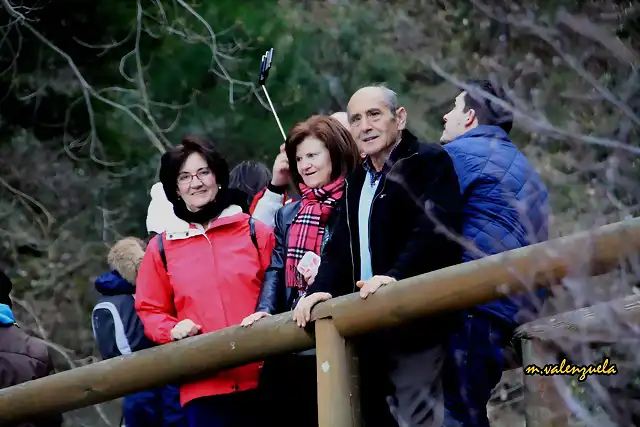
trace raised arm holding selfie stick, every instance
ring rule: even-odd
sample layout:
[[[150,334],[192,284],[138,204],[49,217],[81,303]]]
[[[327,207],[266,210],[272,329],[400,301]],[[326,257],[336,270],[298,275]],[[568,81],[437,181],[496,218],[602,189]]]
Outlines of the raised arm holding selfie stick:
[[[259,80],[259,84],[262,88],[267,100],[271,110],[275,118],[284,140],[286,140],[286,135],[284,131],[276,111],[273,105],[269,95],[265,84],[268,77],[272,62],[274,48],[270,48],[262,57],[260,69]]]
[[[280,208],[292,200],[287,190],[290,183],[289,165],[283,143],[280,147],[280,151],[274,162],[272,178],[271,183],[255,196],[250,208],[250,212],[253,216],[271,227],[275,227],[275,214]],[[268,77],[272,62],[273,54],[273,47],[262,56],[260,67],[259,84],[263,90],[271,110],[275,118],[284,140],[286,141],[286,135],[270,98],[265,84]]]

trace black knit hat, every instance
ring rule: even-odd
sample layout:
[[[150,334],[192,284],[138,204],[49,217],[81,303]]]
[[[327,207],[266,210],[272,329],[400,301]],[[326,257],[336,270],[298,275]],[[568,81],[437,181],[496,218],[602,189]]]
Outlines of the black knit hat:
[[[11,300],[9,295],[12,290],[12,283],[8,276],[4,272],[0,270],[0,304],[5,304],[11,306]]]

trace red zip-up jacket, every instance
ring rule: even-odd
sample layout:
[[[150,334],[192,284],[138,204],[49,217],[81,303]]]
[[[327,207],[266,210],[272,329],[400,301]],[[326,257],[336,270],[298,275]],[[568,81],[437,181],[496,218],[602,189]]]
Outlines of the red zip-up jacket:
[[[145,334],[155,342],[161,344],[171,342],[170,330],[180,321],[188,319],[203,327],[201,333],[208,333],[238,324],[255,309],[266,269],[269,265],[274,242],[274,232],[260,221],[254,222],[259,251],[254,245],[251,239],[248,217],[238,206],[230,206],[205,229],[183,221],[174,225],[163,235],[168,274],[165,270],[159,251],[156,238],[151,241],[144,255],[137,278],[135,307],[144,326]],[[201,397],[242,391],[257,387],[260,363],[254,363],[220,372],[213,377],[182,385],[180,391],[182,405]]]

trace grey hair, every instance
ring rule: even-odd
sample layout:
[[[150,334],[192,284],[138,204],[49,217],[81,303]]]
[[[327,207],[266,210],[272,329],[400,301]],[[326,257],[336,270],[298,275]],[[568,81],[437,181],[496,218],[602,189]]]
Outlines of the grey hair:
[[[382,92],[385,105],[389,108],[394,118],[396,117],[396,113],[398,106],[398,100],[397,93],[391,89],[387,87],[385,83],[374,83],[368,86],[373,87],[378,89]]]

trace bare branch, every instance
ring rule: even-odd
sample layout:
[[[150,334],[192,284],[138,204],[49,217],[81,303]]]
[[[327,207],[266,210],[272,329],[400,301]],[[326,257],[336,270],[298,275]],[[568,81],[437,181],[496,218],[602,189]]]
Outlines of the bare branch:
[[[534,119],[527,113],[515,108],[502,100],[485,91],[480,90],[463,82],[446,72],[432,59],[430,62],[431,69],[437,74],[463,90],[476,93],[507,110],[513,113],[516,119],[532,132],[541,133],[553,138],[565,140],[572,140],[606,147],[619,149],[636,154],[640,154],[640,148],[634,147],[615,140],[587,135],[579,135],[569,131],[558,128],[552,125],[545,119]]]
[[[210,37],[210,43],[208,44],[212,55],[212,59],[217,66],[219,71],[213,69],[210,71],[223,78],[230,84],[229,91],[229,103],[233,108],[234,100],[234,84],[248,87],[250,90],[264,107],[269,110],[268,106],[259,94],[257,89],[254,83],[250,82],[236,80],[229,75],[226,69],[219,59],[219,55],[220,55],[216,46],[216,35],[207,21],[187,4],[184,0],[174,0],[204,25],[208,32]]]
[[[103,50],[96,55],[98,56],[102,56],[106,53],[111,49],[122,45],[126,43],[130,39],[133,34],[133,29],[122,40],[118,41],[112,41],[112,43],[95,45],[84,42],[80,40],[74,35],[72,39],[82,46],[89,48],[95,49],[99,49]]]
[[[172,144],[167,139],[156,122],[150,110],[150,103],[146,85],[144,78],[144,72],[140,55],[140,40],[142,29],[142,8],[140,0],[136,0],[137,8],[136,28],[135,47],[134,49],[137,72],[137,81],[138,87],[144,108],[142,108],[157,135],[167,147],[172,147]]]
[[[564,9],[560,9],[556,15],[557,22],[565,25],[575,32],[588,39],[601,44],[605,47],[619,60],[635,67],[640,60],[640,55],[627,46],[618,38],[614,37],[597,25],[593,23],[585,16],[576,16],[569,13]]]
[[[493,19],[505,23],[518,27],[527,29],[533,34],[539,37],[550,45],[563,60],[582,78],[591,84],[598,93],[624,113],[636,123],[640,127],[640,117],[628,106],[621,101],[612,93],[602,85],[589,73],[582,67],[574,57],[563,51],[559,44],[554,38],[557,32],[556,30],[541,26],[536,24],[530,19],[524,19],[523,17],[515,18],[511,14],[499,15],[493,12],[490,7],[478,0],[472,0],[473,4]]]
[[[30,196],[16,189],[9,184],[4,178],[0,177],[0,183],[3,187],[7,188],[10,192],[36,206],[40,209],[47,219],[47,224],[46,228],[42,223],[41,226],[43,233],[50,228],[55,221],[54,217],[51,214],[42,204]],[[38,217],[36,214],[36,218]]]
[[[91,130],[92,128],[90,139],[92,145],[98,144],[93,106],[91,102],[91,96],[125,113],[143,129],[152,143],[161,153],[165,153],[165,148],[150,128],[143,122],[129,109],[98,94],[86,81],[70,56],[51,42],[38,31],[26,20],[22,20],[20,23],[42,42],[65,59],[80,83],[87,108]],[[7,0],[2,0],[7,11],[11,14],[15,16],[14,12]],[[92,152],[92,159],[99,163],[107,165],[105,162],[94,157]]]

